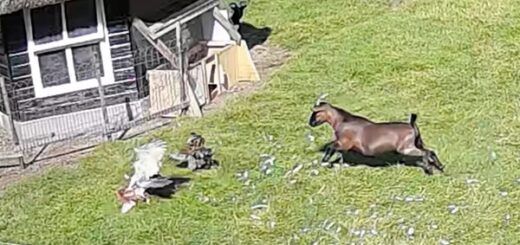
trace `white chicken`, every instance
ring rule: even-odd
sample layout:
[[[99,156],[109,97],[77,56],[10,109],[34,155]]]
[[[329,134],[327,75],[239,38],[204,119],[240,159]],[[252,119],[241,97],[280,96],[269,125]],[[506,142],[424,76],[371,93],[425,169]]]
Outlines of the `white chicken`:
[[[121,212],[126,213],[136,205],[139,200],[149,202],[148,196],[153,195],[165,198],[170,198],[175,192],[177,187],[180,185],[190,181],[190,178],[178,177],[164,177],[159,174],[162,164],[162,159],[166,150],[166,142],[159,140],[155,140],[151,142],[134,149],[136,156],[136,161],[133,162],[134,171],[132,176],[127,178],[129,182],[128,186],[124,189],[119,189],[116,193],[118,200],[122,203]]]

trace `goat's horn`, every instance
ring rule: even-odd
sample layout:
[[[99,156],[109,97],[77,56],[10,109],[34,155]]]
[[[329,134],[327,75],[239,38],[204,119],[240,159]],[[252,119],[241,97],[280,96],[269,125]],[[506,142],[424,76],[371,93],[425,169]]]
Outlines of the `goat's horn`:
[[[316,103],[316,105],[319,105],[328,95],[326,92],[325,94],[321,94],[317,100]]]

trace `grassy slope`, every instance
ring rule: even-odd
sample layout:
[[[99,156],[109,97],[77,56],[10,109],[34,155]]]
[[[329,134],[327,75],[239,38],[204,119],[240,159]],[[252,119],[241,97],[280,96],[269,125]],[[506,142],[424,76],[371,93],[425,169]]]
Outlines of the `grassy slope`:
[[[189,131],[195,130],[206,136],[209,145],[217,147],[217,158],[225,164],[221,170],[195,175],[194,185],[170,201],[156,201],[150,206],[140,206],[124,217],[119,214],[113,190],[123,182],[122,175],[129,172],[133,147],[148,140],[112,143],[100,147],[75,170],[54,170],[42,177],[33,178],[11,188],[3,197],[0,204],[0,240],[38,244],[151,244],[166,243],[286,244],[297,234],[296,244],[307,244],[317,239],[329,244],[337,238],[342,242],[362,241],[366,244],[437,244],[441,238],[451,240],[458,244],[520,244],[520,186],[514,182],[520,175],[517,156],[519,100],[520,88],[518,84],[520,21],[519,2],[504,0],[408,1],[397,13],[387,10],[386,1],[300,0],[275,1],[257,0],[251,4],[247,20],[259,26],[268,25],[274,29],[272,41],[292,49],[296,56],[269,83],[265,89],[247,98],[237,100],[220,114],[185,124],[181,129],[157,131],[154,135],[168,141],[172,150],[181,145]],[[304,139],[304,134],[312,131],[306,125],[310,105],[320,92],[330,92],[330,101],[377,120],[406,119],[409,112],[417,112],[424,141],[435,149],[447,167],[447,175],[427,177],[417,168],[394,167],[384,169],[356,168],[341,170],[320,169],[319,176],[310,176],[309,162],[320,157]],[[272,176],[266,177],[257,172],[260,153],[271,153],[277,157],[277,167]],[[251,220],[251,205],[267,198],[270,208],[259,214],[263,221],[258,223]],[[307,166],[296,175],[294,185],[282,177],[285,172],[299,161]],[[326,218],[343,227],[337,236],[319,227]],[[234,173],[250,168],[252,184],[247,186],[236,180]],[[413,203],[392,200],[392,196],[424,195],[426,201]],[[377,229],[378,236],[360,238],[351,232],[357,229]],[[327,127],[312,130],[318,142],[326,142],[330,133]],[[415,240],[409,241],[399,223],[415,229]],[[459,212],[450,215],[447,208],[451,203],[460,206]],[[469,178],[480,179],[480,184],[469,185],[464,181]],[[198,195],[210,196],[210,203],[199,202]],[[185,173],[168,165],[166,173]],[[273,134],[275,143],[263,139],[263,134]],[[348,215],[346,209],[357,208],[359,215]],[[488,160],[492,150],[498,155],[495,162]],[[506,226],[504,218],[508,213],[512,222]],[[273,229],[268,226],[269,221],[277,222]],[[302,228],[311,228],[307,233],[301,233]],[[506,197],[501,196],[500,191],[509,192]]]

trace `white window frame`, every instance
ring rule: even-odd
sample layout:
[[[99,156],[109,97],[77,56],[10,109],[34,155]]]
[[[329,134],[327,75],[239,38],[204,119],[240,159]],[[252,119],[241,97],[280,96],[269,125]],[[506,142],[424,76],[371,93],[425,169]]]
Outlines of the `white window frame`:
[[[66,20],[64,2],[59,3],[61,7],[62,27],[62,40],[41,44],[35,44],[33,37],[32,25],[30,9],[24,9],[24,19],[27,37],[28,47],[27,46],[35,95],[38,98],[54,96],[77,91],[98,87],[98,82],[96,78],[92,79],[80,81],[76,81],[76,75],[74,67],[72,51],[71,48],[88,44],[99,44],[99,48],[103,66],[103,74],[101,81],[103,85],[113,84],[115,81],[113,71],[108,31],[106,27],[106,21],[103,0],[92,0],[95,1],[97,21],[97,32],[73,38],[69,38],[66,26]],[[65,49],[65,52],[70,83],[54,86],[44,88],[41,77],[38,55],[42,53],[59,50]]]

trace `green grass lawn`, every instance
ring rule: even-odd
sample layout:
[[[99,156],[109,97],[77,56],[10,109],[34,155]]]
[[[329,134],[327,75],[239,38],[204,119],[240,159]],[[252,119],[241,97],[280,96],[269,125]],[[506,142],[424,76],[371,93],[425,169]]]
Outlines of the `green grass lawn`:
[[[173,167],[172,162],[166,161],[165,174],[185,174],[195,178],[193,184],[168,201],[154,199],[151,205],[140,205],[126,215],[120,214],[113,190],[125,183],[123,175],[131,172],[132,148],[150,140],[152,136],[137,140],[105,144],[82,160],[77,168],[53,170],[42,176],[30,178],[8,189],[0,200],[0,240],[30,244],[309,244],[317,240],[322,244],[442,244],[440,240],[454,244],[520,244],[520,173],[518,156],[520,97],[520,2],[510,0],[405,0],[398,11],[389,10],[387,1],[347,0],[256,0],[251,3],[245,20],[255,25],[273,27],[272,42],[290,49],[294,56],[261,90],[247,97],[235,100],[220,112],[199,120],[185,119],[181,128],[160,130],[152,135],[167,141],[171,152],[183,144],[189,132],[195,131],[207,137],[207,144],[217,150],[216,158],[224,164],[219,170],[194,174]],[[355,113],[377,120],[407,120],[410,112],[419,113],[418,123],[425,143],[436,150],[446,169],[445,175],[426,176],[419,168],[402,167],[374,168],[362,167],[329,169],[311,166],[311,162],[322,157],[315,149],[330,138],[330,129],[325,126],[315,129],[306,126],[310,108],[321,91],[329,93],[329,101]],[[259,162],[262,152],[276,156],[275,170],[269,177],[259,172]],[[235,177],[236,172],[250,170],[250,182],[246,185]],[[299,162],[306,166],[292,177],[284,178],[284,174]],[[269,208],[254,211],[250,207],[265,199]],[[425,200],[410,202],[394,197],[422,196]],[[316,135],[316,144],[305,141],[307,132]],[[450,213],[449,205],[456,205],[458,212]],[[467,183],[467,179],[478,179],[478,183]],[[264,135],[273,135],[271,142]]]

